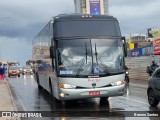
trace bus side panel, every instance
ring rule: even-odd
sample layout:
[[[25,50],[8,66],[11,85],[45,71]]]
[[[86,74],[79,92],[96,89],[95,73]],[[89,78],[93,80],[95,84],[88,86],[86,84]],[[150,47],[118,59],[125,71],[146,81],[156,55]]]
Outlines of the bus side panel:
[[[52,83],[54,92],[54,98],[55,96],[58,100],[59,99],[59,95],[58,84],[58,80],[56,75],[55,74],[52,78],[53,83],[52,81]]]
[[[53,23],[54,22],[50,21],[49,22],[39,33],[33,40],[32,44],[33,48],[32,53],[33,55],[32,60],[36,63],[38,67],[37,71],[39,79],[39,84],[45,89],[49,92],[50,92],[49,83],[49,72],[48,72],[50,68],[50,67],[47,66],[52,66],[50,55],[50,51],[49,49],[51,45],[51,39],[53,36]]]

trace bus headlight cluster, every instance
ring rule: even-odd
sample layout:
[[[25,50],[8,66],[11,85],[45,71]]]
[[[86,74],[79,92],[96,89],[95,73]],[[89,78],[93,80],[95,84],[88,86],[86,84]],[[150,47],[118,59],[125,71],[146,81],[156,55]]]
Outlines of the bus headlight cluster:
[[[59,84],[59,86],[58,84],[59,88],[71,89],[75,89],[77,87],[75,85],[65,84]]]
[[[110,84],[113,86],[117,86],[125,84],[125,81],[123,80],[119,81],[116,82]]]

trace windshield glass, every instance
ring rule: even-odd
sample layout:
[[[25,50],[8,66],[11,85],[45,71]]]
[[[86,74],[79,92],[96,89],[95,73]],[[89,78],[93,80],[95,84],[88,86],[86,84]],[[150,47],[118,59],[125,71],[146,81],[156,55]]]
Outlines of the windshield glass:
[[[65,40],[57,41],[57,47],[56,54],[57,62],[58,74],[64,76],[78,76],[101,75],[108,75],[122,72],[123,70],[123,60],[122,43],[120,39],[81,39],[75,40]]]
[[[13,70],[18,70],[18,67],[11,67],[8,69]]]

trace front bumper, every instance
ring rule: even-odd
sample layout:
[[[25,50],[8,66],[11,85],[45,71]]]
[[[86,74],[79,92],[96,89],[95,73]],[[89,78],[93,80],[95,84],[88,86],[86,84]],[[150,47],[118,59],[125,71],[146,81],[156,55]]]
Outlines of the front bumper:
[[[23,71],[22,74],[33,74],[33,72],[31,71]]]
[[[57,99],[62,100],[69,100],[82,99],[87,98],[102,97],[106,97],[121,96],[124,94],[125,90],[125,84],[122,85],[116,86],[115,86],[100,88],[83,89],[65,89],[59,88],[59,96],[56,96]],[[89,94],[90,92],[101,93],[97,95],[98,94],[91,95]]]
[[[21,74],[19,73],[8,73],[9,76],[15,76]]]

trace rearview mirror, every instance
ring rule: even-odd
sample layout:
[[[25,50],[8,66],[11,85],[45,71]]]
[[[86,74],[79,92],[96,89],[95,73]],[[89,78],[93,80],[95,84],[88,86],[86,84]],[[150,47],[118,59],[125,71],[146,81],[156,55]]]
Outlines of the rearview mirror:
[[[123,44],[123,48],[125,57],[127,57],[127,48],[126,41],[125,37],[122,37],[121,39]]]
[[[51,46],[50,49],[50,58],[53,58],[51,59],[55,58],[54,53],[54,46]]]

